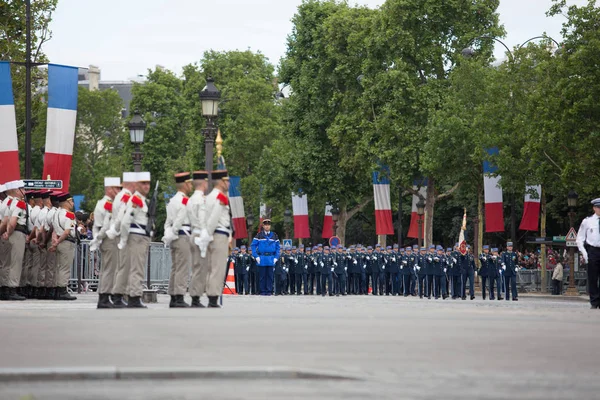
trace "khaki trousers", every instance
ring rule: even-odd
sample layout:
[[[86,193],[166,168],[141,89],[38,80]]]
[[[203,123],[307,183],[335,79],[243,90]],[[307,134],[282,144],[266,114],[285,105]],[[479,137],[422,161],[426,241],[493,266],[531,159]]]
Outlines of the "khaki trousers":
[[[204,295],[206,289],[208,270],[209,272],[209,265],[210,261],[208,251],[205,258],[201,258],[201,253],[199,247],[193,243],[193,236],[192,239],[191,245],[192,261],[192,275],[189,290],[191,296],[196,296],[200,297]]]
[[[191,263],[191,248],[189,238],[186,234],[182,235],[179,235],[179,239],[170,243],[171,252],[172,266],[170,276],[168,292],[169,295],[185,295],[187,289]]]
[[[207,293],[208,297],[221,295],[223,290],[225,278],[226,265],[227,261],[229,245],[229,237],[225,235],[215,233],[213,241],[209,244],[208,251],[208,256],[210,261],[207,279]]]
[[[48,267],[47,260],[47,255],[48,253],[46,248],[39,248],[40,266],[38,273],[37,283],[36,286],[39,287],[45,287],[46,285],[45,278],[46,280],[47,268]]]
[[[128,239],[128,245],[121,253],[126,252],[129,259],[129,279],[128,295],[131,297],[140,297],[143,293],[143,284],[145,267],[147,266],[147,258],[150,241],[150,237],[135,234],[131,234]]]
[[[9,279],[8,286],[12,288],[19,287],[23,268],[23,263],[25,252],[25,247],[26,235],[23,233],[18,231],[14,231],[9,238],[9,242],[11,246]]]
[[[0,286],[8,286],[10,266],[11,246],[9,242],[2,239],[0,239]]]
[[[101,269],[99,287],[99,294],[111,294],[114,286],[115,277],[119,262],[119,255],[116,237],[115,239],[111,239],[107,238],[103,239],[100,249],[101,253]]]
[[[38,245],[34,244],[30,245],[31,261],[31,266],[28,272],[27,284],[34,287],[38,287],[38,277],[40,269],[40,250]]]
[[[23,260],[23,264],[19,286],[24,287],[31,284],[29,283],[30,272],[33,267],[33,255],[32,251],[33,245],[26,243],[25,246],[25,252]]]
[[[59,244],[56,251],[56,266],[55,287],[67,287],[70,276],[75,254],[75,244],[69,241],[65,240]]]
[[[128,253],[129,251],[129,244],[122,250],[118,250],[118,266],[115,275],[114,279],[113,290],[109,293],[113,294],[117,294],[126,295],[128,291],[128,282],[130,270],[130,258]],[[129,240],[130,238],[137,235],[133,234],[129,236]],[[120,240],[118,236],[115,240]]]
[[[47,257],[46,261],[47,265],[45,280],[45,286],[49,288],[56,287],[56,276],[57,264],[56,259],[57,261],[57,255],[56,251],[54,252],[47,251]]]

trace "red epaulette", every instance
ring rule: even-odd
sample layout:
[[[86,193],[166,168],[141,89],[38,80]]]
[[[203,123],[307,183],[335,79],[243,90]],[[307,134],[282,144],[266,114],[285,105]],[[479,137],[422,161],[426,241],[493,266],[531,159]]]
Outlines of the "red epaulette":
[[[136,206],[140,208],[143,208],[143,201],[139,196],[135,195],[136,196],[133,196],[131,200],[134,206]]]
[[[9,199],[7,203],[7,207],[11,207],[10,206],[12,203],[12,199]]]
[[[182,202],[183,205],[187,205],[189,200],[189,198],[187,197],[183,197]]]
[[[104,205],[104,209],[108,211],[108,212],[112,212],[112,209],[113,205],[111,201],[106,201]]]
[[[127,203],[130,198],[130,195],[126,194],[124,194],[122,198],[121,197],[121,201],[124,203]]]
[[[67,211],[65,215],[68,219],[75,220],[75,214],[72,212]]]
[[[16,203],[17,208],[23,209],[21,210],[26,210],[27,206],[25,202],[20,200]]]
[[[219,193],[217,196],[217,200],[219,200],[220,201],[222,205],[228,205],[229,203],[227,196],[226,197],[223,193]]]

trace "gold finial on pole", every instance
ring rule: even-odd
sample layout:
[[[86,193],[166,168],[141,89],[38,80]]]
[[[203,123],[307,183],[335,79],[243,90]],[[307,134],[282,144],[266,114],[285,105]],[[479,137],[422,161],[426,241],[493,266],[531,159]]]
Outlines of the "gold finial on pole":
[[[218,128],[218,131],[215,143],[216,143],[217,154],[217,158],[220,158],[222,154],[222,150],[223,146],[222,147],[223,140],[221,135],[220,128]]]

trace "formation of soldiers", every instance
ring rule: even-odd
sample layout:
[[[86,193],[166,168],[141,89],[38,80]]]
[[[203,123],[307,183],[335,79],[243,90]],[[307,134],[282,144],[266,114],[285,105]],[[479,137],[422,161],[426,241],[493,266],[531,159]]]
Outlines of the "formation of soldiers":
[[[325,296],[368,295],[417,296],[430,299],[449,298],[466,300],[468,284],[470,300],[475,298],[474,283],[475,271],[481,278],[483,298],[503,300],[502,293],[506,293],[506,300],[518,300],[516,283],[517,265],[517,255],[510,241],[505,252],[499,254],[497,248],[484,247],[479,257],[481,268],[476,267],[475,259],[468,246],[464,255],[459,249],[459,245],[445,250],[440,246],[398,248],[398,244],[391,247],[353,245],[346,248],[342,246],[286,247],[275,263],[273,295],[318,295]],[[247,251],[245,245],[232,251],[226,263],[234,265],[236,289],[239,294],[262,294],[259,285],[259,268],[255,257]]]
[[[2,221],[0,227],[0,300],[19,301],[30,299],[63,300],[76,300],[67,290],[76,243],[79,239],[76,227],[76,218],[73,212],[73,199],[69,193],[40,190],[24,192],[24,181],[17,180],[0,185],[0,217]]]

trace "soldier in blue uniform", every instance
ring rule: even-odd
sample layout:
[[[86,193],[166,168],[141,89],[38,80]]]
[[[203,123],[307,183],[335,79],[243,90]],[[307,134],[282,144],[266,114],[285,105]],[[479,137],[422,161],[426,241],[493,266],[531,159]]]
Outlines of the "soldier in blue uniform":
[[[360,283],[360,268],[357,257],[356,247],[354,245],[350,245],[347,263],[348,271],[348,293],[352,295],[356,295],[360,293],[359,285]]]
[[[426,288],[427,266],[426,268],[427,249],[424,247],[420,247],[420,253],[416,259],[416,264],[415,268],[417,273],[418,279],[418,293],[420,298],[423,298],[426,293]]]
[[[295,256],[295,277],[296,289],[295,291],[297,295],[301,295],[304,287],[304,294],[307,294],[307,265],[304,245],[300,244],[297,249]]]
[[[259,284],[259,275],[258,270],[257,263],[254,257],[248,252],[251,261],[250,265],[249,274],[249,287],[251,295],[260,295]]]
[[[489,251],[489,246],[484,244],[483,248],[483,252],[479,255],[479,259],[481,266],[479,270],[479,275],[481,279],[482,297],[484,301],[486,298],[486,291],[488,280],[489,275],[490,277],[490,269],[494,267],[492,266],[493,262],[492,257]],[[490,292],[490,298],[493,299],[493,292]]]
[[[403,283],[403,296],[406,297],[411,294],[411,281],[412,273],[414,265],[414,256],[412,253],[412,247],[406,247],[400,263],[400,273]]]
[[[392,294],[393,296],[397,296],[400,292],[400,264],[401,262],[400,257],[401,257],[398,251],[398,245],[394,245],[394,249],[390,249],[389,253],[386,258],[387,261],[385,275],[386,273],[386,295]]]
[[[512,301],[518,301],[518,297],[516,281],[517,273],[517,253],[513,251],[513,243],[508,241],[507,246],[507,250],[502,253],[502,269],[504,273],[505,284],[505,292],[506,300],[509,302],[510,298],[509,285],[512,292]]]
[[[334,296],[333,277],[335,265],[334,264],[334,256],[330,252],[329,246],[324,246],[324,252],[320,260],[319,265],[321,269],[321,295],[325,297],[328,292],[330,296]]]
[[[496,283],[497,293],[497,299],[502,300],[501,275],[502,266],[500,257],[499,257],[497,248],[492,248],[492,253],[490,262],[488,264],[489,295],[490,300],[494,300],[494,286]]]
[[[256,261],[259,273],[259,286],[260,294],[270,296],[273,292],[274,270],[275,264],[280,256],[280,245],[278,237],[276,233],[271,231],[271,219],[264,219],[261,230],[252,241],[252,254]]]
[[[428,299],[431,299],[432,291],[433,290],[434,276],[433,258],[434,258],[436,254],[435,245],[430,245],[428,249],[425,266],[426,266],[426,295]]]
[[[377,289],[373,288],[373,295],[384,295],[384,287],[385,269],[384,258],[385,254],[382,250],[380,244],[377,244],[372,256],[371,257],[374,262],[372,267],[372,271],[375,275],[373,281],[376,283]]]
[[[292,246],[290,253],[291,262],[288,261],[287,269],[287,286],[289,294],[295,295],[296,291],[296,266],[297,262],[296,255],[296,246]]]
[[[226,265],[226,269],[228,272],[228,270],[232,265],[233,263],[234,276],[236,290],[239,286],[238,269],[239,268],[236,264],[237,260],[237,255],[239,250],[240,249],[236,247],[232,249],[230,254],[227,259]]]
[[[313,263],[315,267],[315,272],[316,292],[317,296],[322,294],[322,278],[321,273],[322,269],[321,264],[321,260],[323,256],[322,250],[322,246],[320,244],[313,249]]]
[[[313,257],[312,248],[309,244],[305,250],[306,267],[305,268],[307,272],[307,281],[305,289],[305,294],[309,295],[313,295],[314,293],[315,266],[313,263]]]
[[[474,259],[468,251],[469,247],[467,246],[467,254],[460,254],[458,258],[458,264],[460,268],[461,274],[461,298],[466,301],[466,288],[467,280],[469,280],[469,292],[471,300],[475,299],[474,288],[474,274],[475,266]]]
[[[452,253],[452,248],[448,248],[447,247],[445,256],[446,262],[446,293],[450,296],[452,292],[452,275],[453,271],[452,270],[453,266]]]
[[[245,245],[242,245],[240,249],[241,250],[237,257],[236,266],[239,270],[238,281],[240,286],[236,286],[236,290],[239,294],[243,294],[247,295],[250,294],[249,279],[249,273],[251,266],[253,262],[252,256],[247,253],[247,249]]]
[[[334,273],[336,291],[335,292],[337,296],[341,295],[344,296],[346,295],[347,287],[347,277],[348,263],[347,252],[342,245],[338,245],[336,249],[336,261]]]
[[[367,272],[367,268],[368,266],[366,257],[367,257],[368,252],[363,245],[359,245],[359,249],[358,262],[361,269],[360,282],[360,290],[361,290],[360,294],[364,295],[368,295],[369,289],[368,277]]]
[[[446,274],[447,270],[446,263],[446,259],[444,255],[443,247],[438,245],[436,248],[436,254],[434,254],[433,259],[432,267],[433,271],[433,294],[435,299],[439,299],[440,294],[444,300],[447,298],[446,285]]]

